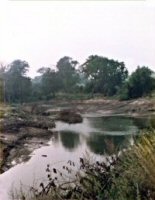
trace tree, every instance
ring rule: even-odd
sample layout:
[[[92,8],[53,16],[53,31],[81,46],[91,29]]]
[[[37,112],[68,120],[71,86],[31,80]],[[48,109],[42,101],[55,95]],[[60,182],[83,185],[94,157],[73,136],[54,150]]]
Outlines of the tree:
[[[102,93],[107,96],[111,96],[116,94],[119,88],[120,88],[127,77],[128,76],[128,72],[123,62],[119,62],[114,60],[99,56],[95,55],[96,56],[92,55],[93,56],[89,56],[87,60],[82,66],[82,70],[86,75],[89,81],[88,83],[92,88],[92,92],[95,93]]]
[[[20,76],[25,76],[27,71],[29,70],[29,65],[26,61],[22,61],[18,59],[18,60],[13,61],[9,66],[9,73],[13,75]]]
[[[42,92],[42,83],[41,82],[42,76],[37,76],[31,80],[32,84],[31,100],[32,101],[41,100],[42,98],[43,93]]]
[[[0,102],[4,102],[5,100],[5,78],[6,66],[4,66],[1,62],[0,67]]]
[[[56,92],[58,91],[60,87],[60,83],[59,79],[58,74],[57,72],[49,68],[47,68],[43,67],[38,70],[38,72],[42,74],[41,79],[41,86],[42,94],[47,97],[45,98],[50,98],[52,94],[53,98],[54,97]]]
[[[123,88],[122,89],[121,99],[128,99],[141,97],[150,94],[155,88],[155,79],[152,77],[153,71],[146,67],[145,66],[141,67],[138,66],[135,72],[132,73],[128,80],[125,84]]]
[[[76,65],[77,67],[78,62],[74,60],[72,60],[72,58],[66,56],[62,58],[58,61],[58,62],[56,66],[58,71],[57,73],[58,73],[59,78],[61,85],[61,89],[66,92],[70,92],[73,91],[74,87],[75,87],[79,80],[79,75],[76,70]]]
[[[0,76],[0,103],[4,101],[4,83],[2,78]]]
[[[5,97],[7,101],[12,102],[21,102],[28,100],[30,96],[31,92],[31,79],[27,77],[26,76],[26,72],[28,71],[29,67],[28,63],[26,61],[16,60],[15,59],[8,67],[8,69],[5,74]]]

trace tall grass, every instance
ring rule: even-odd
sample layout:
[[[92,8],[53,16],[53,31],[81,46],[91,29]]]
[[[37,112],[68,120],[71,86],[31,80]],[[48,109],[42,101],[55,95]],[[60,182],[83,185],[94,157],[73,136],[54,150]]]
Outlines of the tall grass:
[[[154,190],[155,190],[155,130],[151,135],[147,135],[142,137],[141,142],[140,142],[137,144],[135,149],[134,152],[140,166],[143,172],[144,173],[145,173],[147,177],[145,181],[146,183],[147,181],[148,186]]]
[[[116,198],[121,200],[125,199],[134,200],[134,199],[141,200],[154,200],[155,198],[155,131],[151,131],[144,134],[133,147],[133,148],[129,150],[122,154],[121,158],[120,156],[120,161],[116,167],[115,171],[122,175],[118,177],[114,176],[115,187],[114,188],[113,186],[111,191],[115,190],[116,192],[115,194],[119,193],[120,194],[120,198]],[[114,175],[116,175],[115,172]]]
[[[4,116],[3,105],[4,104],[0,103],[0,135],[2,131],[2,124],[1,120],[3,117]],[[3,145],[0,139],[0,168],[1,170],[1,166],[3,157]]]

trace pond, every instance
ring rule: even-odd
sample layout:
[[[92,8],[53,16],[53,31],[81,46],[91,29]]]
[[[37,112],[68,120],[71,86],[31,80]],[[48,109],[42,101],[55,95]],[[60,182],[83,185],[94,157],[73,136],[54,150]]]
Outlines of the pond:
[[[78,163],[80,157],[89,156],[94,159],[103,159],[106,154],[110,155],[116,153],[116,152],[133,144],[135,138],[139,134],[141,129],[146,128],[150,126],[150,121],[151,117],[143,118],[135,118],[119,116],[109,116],[107,117],[85,117],[82,123],[78,124],[69,124],[58,121],[56,124],[55,132],[50,139],[47,145],[37,149],[31,153],[30,158],[27,162],[25,162],[16,165],[4,173],[0,175],[0,200],[10,200],[10,195],[11,191],[15,188],[19,189],[22,184],[25,188],[35,184],[45,179],[45,171],[47,164],[60,168],[69,160],[71,160]]]

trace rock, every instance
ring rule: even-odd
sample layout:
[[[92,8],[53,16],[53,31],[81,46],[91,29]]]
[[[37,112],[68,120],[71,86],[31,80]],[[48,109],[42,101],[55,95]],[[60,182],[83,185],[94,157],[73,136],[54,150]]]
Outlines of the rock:
[[[79,114],[72,110],[67,110],[69,109],[60,111],[58,116],[57,119],[58,120],[69,123],[81,123],[83,120],[80,114]]]

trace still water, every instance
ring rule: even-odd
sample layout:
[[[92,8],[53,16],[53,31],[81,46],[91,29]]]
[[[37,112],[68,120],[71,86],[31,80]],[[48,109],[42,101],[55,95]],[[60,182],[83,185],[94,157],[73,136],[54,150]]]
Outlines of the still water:
[[[45,179],[45,171],[47,164],[57,168],[61,168],[68,160],[72,160],[76,163],[78,163],[79,158],[88,155],[92,158],[97,159],[102,159],[105,154],[112,154],[128,146],[133,144],[134,138],[139,134],[141,129],[146,128],[150,125],[150,118],[134,118],[118,116],[112,117],[85,117],[82,123],[78,124],[69,124],[57,121],[56,125],[55,132],[50,139],[47,146],[44,146],[32,152],[29,160],[20,164],[16,165],[1,175],[0,176],[0,200],[10,200],[10,194],[11,190],[15,188],[19,189],[22,184],[25,188],[31,185],[33,185]]]

